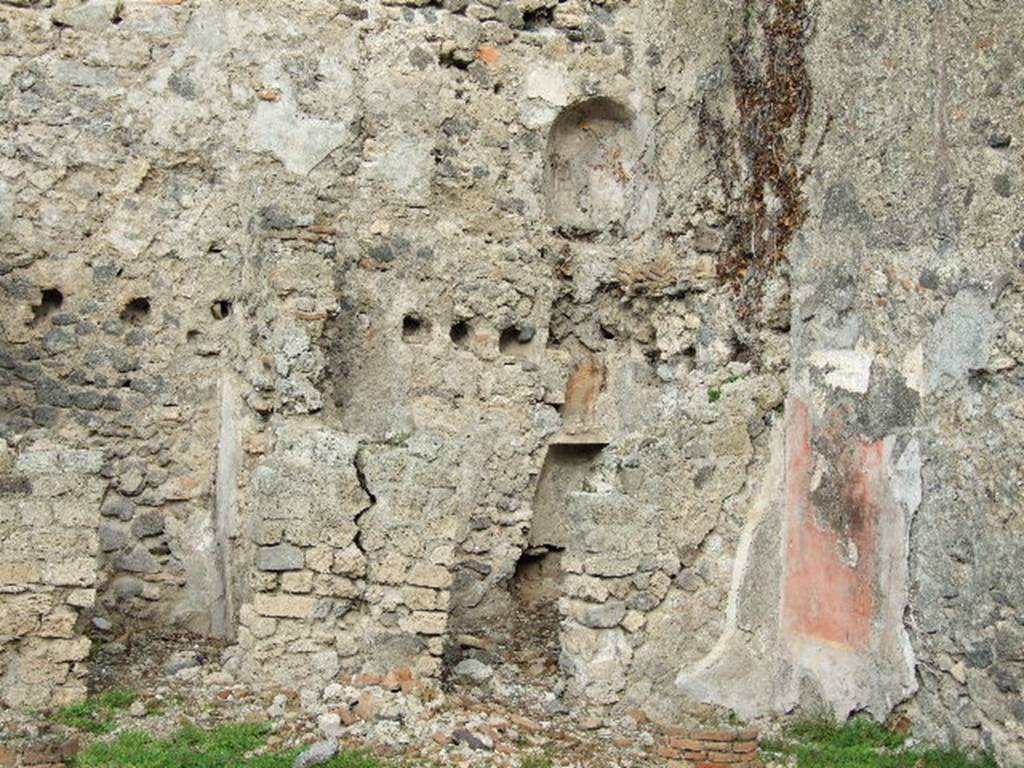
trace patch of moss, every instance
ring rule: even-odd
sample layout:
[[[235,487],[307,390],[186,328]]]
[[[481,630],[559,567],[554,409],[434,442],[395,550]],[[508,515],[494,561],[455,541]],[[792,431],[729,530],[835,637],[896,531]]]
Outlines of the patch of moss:
[[[187,726],[166,739],[157,739],[145,733],[133,731],[120,734],[110,741],[94,743],[78,755],[73,765],[77,768],[291,768],[301,748],[257,755],[251,753],[265,744],[271,728],[266,724],[232,724],[210,729]],[[389,763],[365,750],[345,750],[323,766],[327,768],[392,768]]]
[[[865,718],[855,718],[840,726],[826,718],[814,718],[796,721],[789,725],[780,740],[762,742],[764,752],[795,756],[797,768],[995,768],[995,761],[989,756],[972,757],[961,752],[909,747],[905,737]]]
[[[115,688],[90,697],[82,703],[66,706],[56,711],[51,718],[54,722],[87,732],[99,734],[109,732],[114,726],[114,717],[118,711],[128,708],[137,697],[133,691],[123,688]]]

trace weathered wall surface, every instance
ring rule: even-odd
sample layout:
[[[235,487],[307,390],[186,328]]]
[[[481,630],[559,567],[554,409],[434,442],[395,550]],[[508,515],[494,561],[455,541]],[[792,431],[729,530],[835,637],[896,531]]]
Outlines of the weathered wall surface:
[[[103,457],[75,496],[96,512],[97,609],[132,627],[155,621],[237,639],[251,678],[328,680],[340,672],[382,672],[403,665],[442,675],[448,636],[514,609],[524,581],[539,579],[562,636],[560,695],[597,708],[653,707],[674,716],[710,702],[751,715],[825,703],[839,713],[906,709],[922,733],[998,750],[1010,765],[1020,752],[1019,503],[1021,303],[1018,188],[1020,10],[992,5],[765,2],[378,0],[298,3],[1,2],[0,265],[0,434],[21,458],[43,440]]]
[[[97,476],[103,457],[98,451],[68,449],[41,441],[17,454],[4,442],[0,442],[0,598],[0,701],[4,706],[34,708],[64,705],[79,700],[86,691],[86,661],[91,643],[77,624],[80,612],[91,607],[96,600],[99,509],[105,483]]]

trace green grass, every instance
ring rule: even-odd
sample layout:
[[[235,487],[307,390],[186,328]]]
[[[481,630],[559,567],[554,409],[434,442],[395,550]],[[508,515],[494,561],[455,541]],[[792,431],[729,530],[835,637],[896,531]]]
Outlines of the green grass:
[[[995,761],[989,756],[974,758],[960,752],[906,747],[905,737],[865,718],[855,718],[840,726],[824,718],[813,718],[794,722],[787,727],[782,738],[775,741],[764,741],[761,747],[764,751],[796,756],[798,768],[995,768]]]
[[[298,748],[251,757],[246,756],[255,749],[264,745],[270,730],[267,724],[233,724],[207,730],[186,726],[168,739],[156,739],[142,732],[133,731],[120,734],[110,741],[94,743],[77,756],[73,765],[77,768],[291,768],[295,757],[303,748]],[[325,766],[328,768],[390,768],[386,762],[363,750],[342,752]]]
[[[51,718],[54,722],[80,730],[98,734],[108,732],[114,728],[114,715],[120,710],[126,709],[136,700],[136,694],[128,689],[115,688],[91,697],[82,703],[66,706],[56,711]]]
[[[539,754],[530,754],[522,757],[519,763],[519,768],[552,768],[552,759],[546,752]]]
[[[721,390],[716,388],[710,388],[707,390],[708,402],[717,402],[721,398],[722,394]]]

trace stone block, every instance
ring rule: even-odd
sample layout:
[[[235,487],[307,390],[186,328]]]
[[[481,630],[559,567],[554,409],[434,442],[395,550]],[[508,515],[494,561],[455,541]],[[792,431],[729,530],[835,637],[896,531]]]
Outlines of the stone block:
[[[57,607],[42,619],[37,633],[40,637],[51,638],[69,638],[73,636],[75,624],[78,616],[77,612],[65,605],[57,606]]]
[[[295,595],[283,595],[257,594],[254,598],[254,606],[256,611],[263,616],[274,617],[303,619],[312,617],[317,601],[311,597]]]
[[[13,596],[0,595],[0,636],[21,637],[29,635],[37,631],[41,622],[42,616],[50,610],[53,598],[51,594],[41,593],[32,593]]]
[[[305,560],[304,550],[291,544],[279,544],[274,546],[260,548],[257,555],[257,566],[260,570],[274,572],[301,570],[304,566]]]
[[[409,571],[406,577],[407,582],[415,586],[429,587],[437,589],[449,588],[452,582],[452,575],[446,567],[425,563],[415,563]]]
[[[22,560],[20,561],[6,561],[0,562],[0,585],[7,586],[21,586],[39,582],[41,578],[41,570],[39,564],[31,561]]]
[[[312,571],[291,571],[283,574],[281,580],[282,590],[291,593],[308,593],[312,591],[313,587],[313,577],[314,575]]]
[[[403,631],[425,635],[440,635],[445,633],[447,629],[447,613],[438,611],[414,611],[409,615],[400,620],[399,625]]]
[[[346,576],[357,577],[365,576],[367,569],[367,564],[366,557],[353,543],[343,549],[335,552],[333,556],[333,563],[330,569],[333,573]]]

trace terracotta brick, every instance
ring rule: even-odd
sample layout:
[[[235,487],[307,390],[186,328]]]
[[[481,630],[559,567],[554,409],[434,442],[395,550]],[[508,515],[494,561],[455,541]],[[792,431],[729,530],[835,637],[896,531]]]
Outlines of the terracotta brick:
[[[704,749],[701,742],[696,740],[676,737],[669,737],[668,742],[669,746],[683,750],[700,751]]]
[[[758,748],[758,741],[738,741],[733,743],[732,748],[733,752],[746,753],[756,752]]]
[[[735,731],[729,730],[700,730],[692,732],[692,738],[696,740],[715,742],[725,742],[735,740],[737,735]]]
[[[739,730],[736,733],[736,739],[740,741],[756,741],[759,737],[758,729],[748,728]]]
[[[660,757],[667,759],[677,759],[680,757],[680,753],[676,750],[670,747],[664,746],[660,746],[655,749],[655,754]]]
[[[706,760],[708,756],[708,753],[704,751],[683,751],[683,758],[692,762]]]
[[[747,756],[731,752],[710,752],[708,755],[708,759],[713,762],[728,764],[743,762],[747,761]]]
[[[627,711],[626,715],[632,719],[638,724],[645,724],[651,721],[646,712],[643,709],[635,708]]]
[[[352,676],[352,685],[358,687],[381,685],[384,676],[371,674],[357,674]]]
[[[0,747],[0,767],[5,768],[10,768],[17,765],[17,754],[12,750],[4,747]]]

